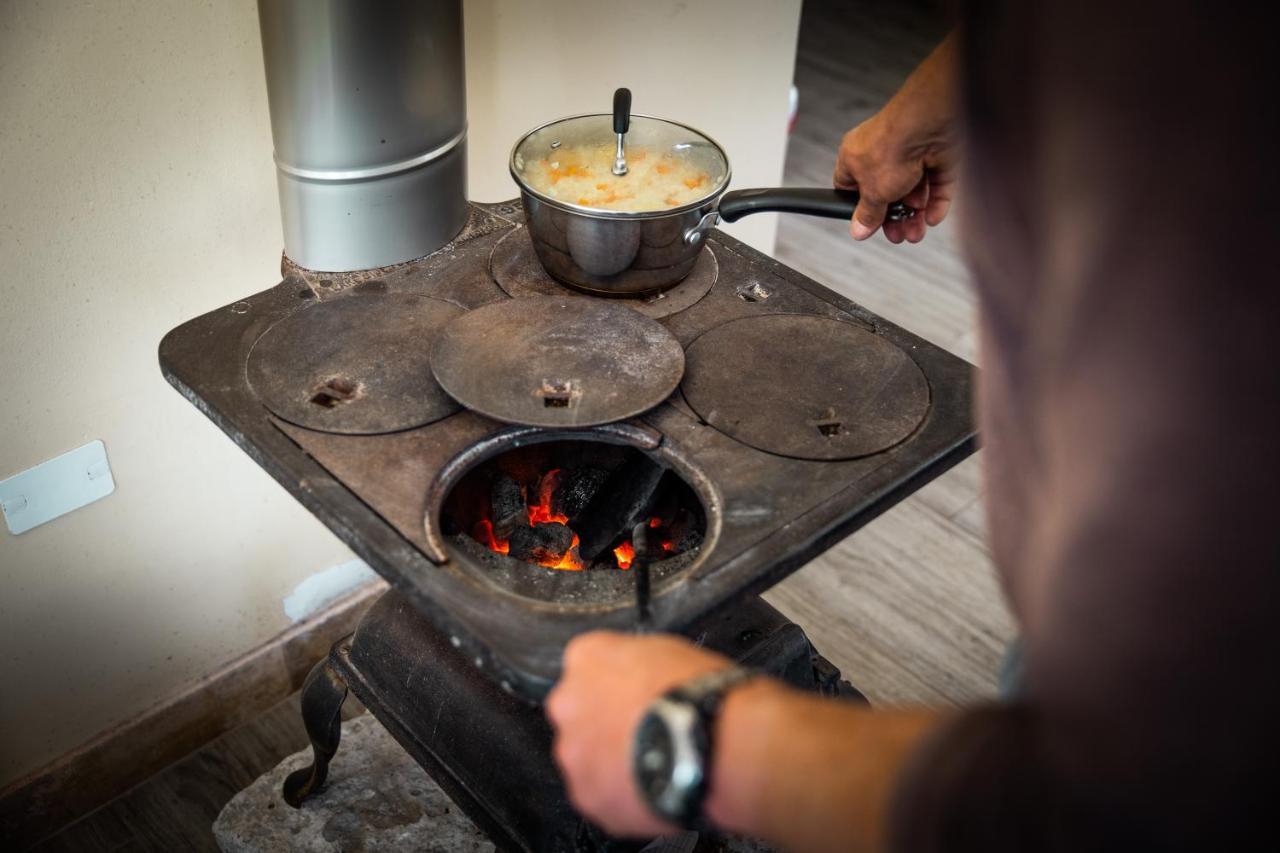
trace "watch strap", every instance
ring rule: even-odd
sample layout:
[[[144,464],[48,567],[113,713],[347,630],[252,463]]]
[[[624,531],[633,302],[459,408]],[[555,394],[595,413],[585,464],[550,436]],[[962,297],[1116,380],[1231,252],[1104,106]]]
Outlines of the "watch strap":
[[[703,720],[707,721],[714,718],[725,696],[730,689],[753,678],[758,674],[754,671],[737,665],[696,677],[668,691],[665,695],[670,699],[687,702],[695,706]]]

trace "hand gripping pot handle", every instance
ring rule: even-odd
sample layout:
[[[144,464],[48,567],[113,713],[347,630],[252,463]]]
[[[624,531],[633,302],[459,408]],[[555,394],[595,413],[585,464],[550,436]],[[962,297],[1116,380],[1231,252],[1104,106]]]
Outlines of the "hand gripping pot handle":
[[[720,199],[716,209],[707,214],[697,225],[685,233],[685,243],[692,244],[699,242],[719,221],[734,222],[743,217],[754,213],[769,212],[796,213],[829,218],[848,219],[852,217],[860,198],[856,191],[848,190],[811,188],[761,188],[726,192]],[[888,206],[886,221],[901,221],[913,217],[916,211],[899,201]]]

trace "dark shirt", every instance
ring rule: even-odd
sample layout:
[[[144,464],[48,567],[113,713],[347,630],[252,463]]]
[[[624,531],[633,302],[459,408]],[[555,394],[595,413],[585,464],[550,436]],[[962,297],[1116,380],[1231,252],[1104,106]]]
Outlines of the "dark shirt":
[[[982,358],[979,401],[992,549],[1025,641],[1026,699],[961,714],[917,753],[899,788],[891,832],[896,850],[1246,849],[1272,842],[1249,833],[1263,826],[1263,795],[1280,752],[1280,675],[1273,632],[1280,623],[1280,278],[1273,269],[1280,246],[1280,142],[1274,67],[1279,50],[1263,4],[1162,4],[1080,1],[968,3],[960,23],[967,162],[960,216],[980,298]]]

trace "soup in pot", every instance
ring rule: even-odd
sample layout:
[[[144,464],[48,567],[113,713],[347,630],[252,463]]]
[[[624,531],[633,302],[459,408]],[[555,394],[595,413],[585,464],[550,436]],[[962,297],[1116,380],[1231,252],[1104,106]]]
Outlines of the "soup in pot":
[[[553,199],[581,206],[608,210],[637,212],[666,210],[694,202],[706,196],[712,188],[712,179],[704,169],[670,150],[657,154],[640,147],[626,149],[628,173],[622,176],[612,174],[616,149],[612,145],[556,148],[540,160],[526,166],[523,176],[532,189]]]

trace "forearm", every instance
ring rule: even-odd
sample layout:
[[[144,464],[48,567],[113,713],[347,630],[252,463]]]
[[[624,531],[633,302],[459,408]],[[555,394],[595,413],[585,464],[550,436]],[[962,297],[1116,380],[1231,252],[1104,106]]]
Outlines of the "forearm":
[[[838,154],[832,182],[837,188],[857,190],[861,197],[850,227],[853,239],[866,239],[884,224],[884,235],[892,242],[920,242],[928,228],[940,224],[948,213],[954,192],[959,153],[957,144],[957,57],[956,36],[948,36],[911,74],[900,89],[880,111],[845,134]],[[900,200],[921,214],[904,221],[884,221],[889,203]]]
[[[931,711],[872,711],[862,707],[801,694],[771,681],[760,681],[733,692],[727,699],[717,726],[717,749],[707,813],[717,825],[734,832],[763,838],[800,853],[829,850],[883,850],[888,809],[900,770],[919,742],[941,722],[941,716]]]
[[[886,105],[872,120],[885,144],[903,148],[894,155],[914,159],[922,156],[929,147],[951,142],[954,134],[958,108],[957,85],[957,50],[955,34],[949,34],[916,68]]]

